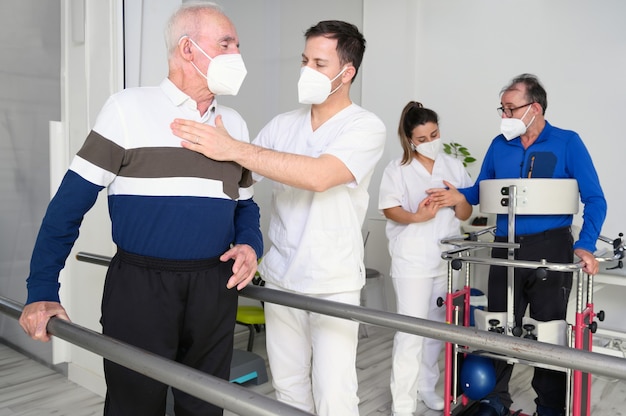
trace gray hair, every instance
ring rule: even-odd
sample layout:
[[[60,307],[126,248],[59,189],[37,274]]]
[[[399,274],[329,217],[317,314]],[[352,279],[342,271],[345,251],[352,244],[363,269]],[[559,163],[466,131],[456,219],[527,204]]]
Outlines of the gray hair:
[[[200,31],[200,22],[199,17],[206,13],[213,13],[224,14],[222,9],[217,3],[202,1],[190,1],[182,4],[177,11],[172,14],[167,23],[165,30],[165,40],[168,57],[172,56],[181,38],[186,35],[193,37],[197,35]]]
[[[542,108],[542,114],[545,114],[547,107],[547,94],[545,89],[536,75],[525,73],[512,79],[509,84],[503,87],[500,94],[515,89],[516,84],[523,84],[526,88],[526,98],[528,102],[539,103]]]

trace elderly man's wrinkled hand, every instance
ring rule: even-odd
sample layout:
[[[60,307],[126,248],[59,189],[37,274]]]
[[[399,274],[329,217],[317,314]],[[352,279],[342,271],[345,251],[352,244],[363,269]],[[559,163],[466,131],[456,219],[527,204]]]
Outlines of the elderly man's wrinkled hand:
[[[242,289],[251,282],[257,270],[258,261],[256,253],[252,247],[246,244],[238,244],[233,247],[223,254],[220,258],[221,261],[227,261],[233,259],[234,263],[232,269],[233,274],[229,279],[227,285],[228,289],[236,287],[238,291]]]
[[[58,302],[42,301],[40,302],[34,302],[25,306],[19,319],[19,323],[26,333],[32,338],[43,342],[47,342],[50,340],[50,336],[47,331],[47,325],[51,317],[57,317],[69,321],[70,320],[64,308]]]

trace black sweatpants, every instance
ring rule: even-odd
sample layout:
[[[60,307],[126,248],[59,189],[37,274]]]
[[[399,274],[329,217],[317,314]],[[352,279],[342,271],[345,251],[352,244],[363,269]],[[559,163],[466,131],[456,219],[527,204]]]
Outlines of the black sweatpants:
[[[232,262],[221,263],[218,258],[193,261],[175,261],[145,257],[119,251],[112,260],[106,278],[102,303],[102,318],[103,334],[226,380],[229,376],[233,349],[233,339],[238,295],[236,289],[226,289],[227,280],[232,274]],[[104,414],[108,416],[163,416],[165,412],[167,385],[104,359],[104,367],[107,390]],[[222,409],[182,392],[174,389],[176,416],[223,415]]]
[[[515,272],[514,289],[514,306],[516,326],[521,326],[522,320],[528,306],[530,306],[530,317],[539,321],[566,320],[567,306],[572,284],[572,273],[564,272],[548,271],[545,278],[536,277],[535,269],[516,268]],[[515,259],[537,261],[544,260],[554,263],[573,263],[573,240],[569,226],[531,235],[516,236],[516,242],[520,243],[520,248],[515,251]],[[564,372],[535,367],[532,385],[538,396],[535,402],[539,405],[556,409],[563,409],[565,405],[566,387],[566,376]],[[491,266],[489,274],[488,289],[488,311],[503,312],[507,310],[507,267],[499,266]],[[512,401],[508,389],[509,382],[514,366],[500,360],[494,360],[496,371],[496,384],[494,391],[505,406],[510,407]],[[491,250],[493,258],[507,258],[507,249],[495,248]],[[496,237],[496,241],[503,242],[509,241],[506,237]]]

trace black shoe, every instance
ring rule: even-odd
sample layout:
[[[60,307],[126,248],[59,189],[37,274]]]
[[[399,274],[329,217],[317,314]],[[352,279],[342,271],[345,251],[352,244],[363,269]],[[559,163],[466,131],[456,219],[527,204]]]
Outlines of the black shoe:
[[[481,400],[477,409],[473,416],[506,416],[510,414],[509,409],[505,407],[497,396],[490,396]]]
[[[564,416],[565,414],[564,409],[553,408],[549,408],[541,405],[537,405],[537,413],[535,413],[539,416]]]

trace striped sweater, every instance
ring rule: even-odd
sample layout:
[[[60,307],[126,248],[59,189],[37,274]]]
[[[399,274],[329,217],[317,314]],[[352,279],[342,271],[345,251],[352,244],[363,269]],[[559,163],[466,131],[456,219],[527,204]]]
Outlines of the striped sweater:
[[[245,141],[249,140],[247,126],[239,114],[228,107],[213,105],[203,117],[199,115],[195,102],[166,79],[159,86],[128,89],[111,96],[101,111],[83,146],[74,158],[56,194],[49,205],[38,235],[31,260],[31,269],[27,282],[29,303],[36,301],[58,301],[58,276],[77,237],[82,219],[95,202],[100,190],[107,188],[113,240],[120,249],[136,254],[173,260],[203,259],[219,256],[233,244],[250,244],[260,258],[263,250],[259,221],[259,209],[253,198],[251,173],[233,162],[218,162],[181,147],[181,140],[172,134],[169,125],[174,118],[184,118],[214,124],[215,115],[222,115],[225,126],[232,136]]]

